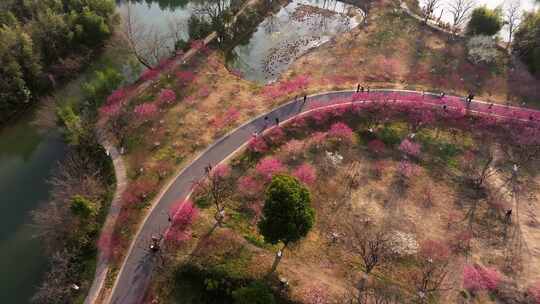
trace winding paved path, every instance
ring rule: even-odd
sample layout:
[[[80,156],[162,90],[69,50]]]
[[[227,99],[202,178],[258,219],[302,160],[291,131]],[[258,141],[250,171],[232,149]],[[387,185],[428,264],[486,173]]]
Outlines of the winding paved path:
[[[186,198],[190,192],[193,180],[201,179],[204,175],[204,169],[209,164],[215,165],[225,159],[248,142],[254,132],[262,130],[267,122],[273,123],[275,118],[284,121],[310,109],[323,107],[338,103],[346,103],[351,102],[354,91],[336,91],[309,96],[305,105],[302,99],[291,101],[242,125],[217,141],[201,154],[195,160],[179,173],[156,200],[157,202],[150,211],[136,234],[115,282],[109,303],[120,304],[133,304],[140,303],[151,278],[151,275],[155,260],[153,255],[149,253],[148,248],[152,235],[163,233],[169,224],[167,214],[172,204],[180,199]],[[475,100],[469,105],[470,110],[486,114],[524,119],[531,117],[536,120],[540,120],[540,111],[506,106],[498,104],[491,105],[487,103]],[[419,92],[400,90],[382,90],[371,90],[371,94],[378,93],[392,94],[392,98],[404,98],[413,95],[419,96],[424,94]],[[430,104],[460,102],[457,97],[453,96],[443,99],[430,99]],[[429,93],[425,95],[437,95]],[[266,115],[269,119],[265,120]]]

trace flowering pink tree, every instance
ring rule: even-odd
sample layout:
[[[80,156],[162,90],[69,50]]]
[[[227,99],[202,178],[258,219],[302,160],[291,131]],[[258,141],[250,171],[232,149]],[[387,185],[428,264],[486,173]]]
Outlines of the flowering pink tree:
[[[145,81],[152,80],[158,77],[160,73],[159,70],[155,69],[147,69],[141,74],[140,79],[141,81]]]
[[[299,156],[303,153],[304,149],[304,142],[299,140],[293,139],[289,141],[283,146],[283,150],[286,154],[290,155],[293,159]]]
[[[176,73],[176,76],[180,85],[186,85],[192,82],[195,78],[195,73],[191,71],[180,71]]]
[[[122,200],[125,204],[130,205],[142,202],[152,195],[156,190],[156,182],[146,179],[139,179],[129,184],[127,188],[124,192],[122,196]]]
[[[116,104],[122,101],[125,97],[127,93],[127,90],[124,88],[119,88],[111,93],[107,98],[106,103],[108,105]]]
[[[211,122],[214,127],[217,128],[223,128],[237,121],[240,116],[240,112],[237,108],[233,107],[230,107],[224,114],[220,116],[215,117]]]
[[[266,157],[259,161],[259,162],[256,166],[256,170],[257,174],[267,181],[271,180],[273,175],[274,175],[281,172],[285,172],[286,170],[285,168],[279,159],[272,157]]]
[[[332,138],[334,138],[344,142],[350,143],[353,141],[354,135],[354,134],[351,128],[344,123],[340,122],[338,122],[333,124],[328,132],[328,136]]]
[[[144,119],[149,119],[153,117],[153,116],[157,114],[158,110],[157,106],[153,103],[144,103],[139,105],[138,105],[134,108],[134,112],[139,118]]]
[[[269,130],[268,131],[265,136],[273,145],[278,145],[282,143],[285,140],[286,136],[284,131],[282,127],[277,126]]]
[[[171,244],[177,245],[187,240],[191,237],[191,232],[189,228],[198,215],[198,210],[190,200],[186,200],[184,201],[179,201],[174,204],[171,209],[171,213],[170,217],[171,221],[171,225],[165,234],[165,241]]]
[[[300,75],[288,80],[276,84],[268,85],[262,89],[262,94],[271,99],[273,99],[281,97],[291,93],[306,89],[310,82],[309,76]]]
[[[268,145],[265,140],[262,136],[254,136],[248,143],[248,150],[254,153],[264,153],[268,151],[269,149]]]
[[[310,139],[309,140],[309,145],[314,147],[319,148],[323,147],[326,142],[327,142],[328,134],[327,132],[316,132],[312,134]]]
[[[311,185],[315,182],[316,178],[316,170],[310,165],[306,163],[301,165],[291,174],[303,183],[307,185]]]
[[[173,90],[169,89],[162,89],[160,93],[158,98],[158,102],[161,103],[169,104],[175,101],[176,99],[176,94]]]
[[[97,247],[102,253],[104,255],[106,259],[108,259],[112,256],[114,248],[113,235],[112,229],[105,229],[101,234],[97,242]]]
[[[419,267],[412,274],[412,281],[417,291],[417,300],[421,303],[427,303],[427,300],[431,294],[438,292],[442,287],[448,273],[448,267],[450,255],[449,247],[445,243],[435,240],[427,240],[422,243],[419,251],[418,252],[418,261]]]
[[[531,297],[534,302],[532,303],[535,304],[540,304],[540,281],[539,281],[535,283],[528,288],[527,292]]]
[[[471,244],[470,244],[473,237],[473,233],[468,230],[461,230],[463,231],[459,231],[453,236],[451,241],[452,249],[457,252],[468,252],[470,249]],[[458,219],[461,220],[461,218]]]
[[[410,140],[406,137],[401,143],[399,147],[399,150],[409,156],[415,157],[415,158],[419,156],[421,148],[420,144],[415,143]]]
[[[471,292],[475,292],[483,290],[491,291],[495,291],[497,289],[503,278],[503,277],[496,269],[487,267],[483,267],[479,265],[475,264],[464,265],[463,272],[463,287]]]
[[[113,103],[111,104],[107,104],[102,106],[99,110],[100,116],[106,119],[111,119],[117,117],[121,112],[122,107],[122,103]]]
[[[320,284],[311,284],[313,285],[306,287],[308,288],[303,288],[302,292],[301,293],[302,303],[311,304],[328,304],[330,303],[329,298],[329,296],[327,292],[327,288],[323,288]]]
[[[255,177],[248,175],[244,176],[243,176],[238,180],[238,184],[237,188],[238,192],[247,197],[252,197],[256,196],[261,193],[264,189],[264,184],[255,178]]]
[[[398,173],[402,179],[409,179],[413,177],[418,173],[419,169],[417,165],[405,160],[401,160],[398,166]]]
[[[382,141],[378,139],[375,139],[368,142],[368,149],[373,153],[377,155],[382,153],[386,149],[386,145]]]

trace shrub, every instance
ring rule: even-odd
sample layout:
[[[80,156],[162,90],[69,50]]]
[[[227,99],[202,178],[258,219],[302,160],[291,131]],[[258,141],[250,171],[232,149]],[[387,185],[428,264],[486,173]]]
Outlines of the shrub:
[[[503,23],[502,18],[502,14],[500,9],[490,9],[484,6],[474,9],[471,15],[469,22],[467,26],[467,35],[481,35],[492,36],[496,34],[502,27]]]
[[[279,159],[272,157],[267,157],[263,159],[256,165],[256,171],[258,175],[262,177],[266,180],[268,181],[272,179],[273,175],[277,173],[286,171],[285,168]]]
[[[97,206],[90,200],[80,195],[73,196],[70,208],[73,213],[83,220],[96,216],[98,212]]]
[[[311,185],[315,182],[316,178],[316,172],[314,168],[310,165],[306,163],[301,165],[291,174],[303,183],[307,185]]]
[[[261,282],[256,281],[249,284],[248,286],[235,290],[232,294],[235,304],[272,304],[276,303],[274,296],[271,290],[268,286]]]

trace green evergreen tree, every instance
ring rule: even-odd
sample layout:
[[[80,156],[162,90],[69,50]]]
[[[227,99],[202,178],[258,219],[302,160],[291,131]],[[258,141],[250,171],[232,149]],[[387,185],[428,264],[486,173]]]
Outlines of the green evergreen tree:
[[[275,175],[265,192],[265,204],[263,208],[263,215],[258,225],[260,232],[264,237],[265,241],[275,245],[280,242],[284,243],[283,250],[291,243],[296,242],[307,235],[314,223],[315,219],[315,212],[311,205],[311,198],[309,190],[294,177],[286,175]],[[277,255],[272,271],[276,268],[282,253]]]
[[[485,6],[476,8],[472,11],[471,17],[467,26],[467,34],[472,36],[477,35],[483,35],[492,36],[499,32],[502,27],[503,23],[502,17],[502,13],[500,8],[494,9],[490,9]]]

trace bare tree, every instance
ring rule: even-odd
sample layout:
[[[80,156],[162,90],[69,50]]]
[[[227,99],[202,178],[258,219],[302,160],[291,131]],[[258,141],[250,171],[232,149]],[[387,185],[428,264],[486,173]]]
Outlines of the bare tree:
[[[187,25],[185,21],[179,18],[173,18],[175,17],[168,19],[168,28],[170,32],[170,37],[174,42],[175,44],[180,41],[185,39],[182,34],[184,31],[184,29]],[[177,50],[176,49],[176,44],[175,46],[175,51],[179,51]]]
[[[412,274],[411,280],[416,289],[416,297],[418,303],[428,303],[430,296],[435,293],[443,289],[443,285],[449,271],[448,267],[450,259],[450,250],[446,244],[438,241],[428,240],[422,244],[418,254],[418,262],[419,266]]]
[[[452,16],[452,30],[454,34],[457,33],[462,24],[467,20],[471,12],[474,8],[476,4],[474,0],[452,0],[448,5],[449,12]]]
[[[140,18],[134,13],[132,12],[131,3],[126,3],[126,11],[123,17],[123,28],[122,33],[126,41],[131,52],[141,64],[150,69],[159,62],[161,58],[173,52],[168,44],[170,41],[170,34],[163,34],[161,33],[153,27],[149,27],[142,23]]]
[[[31,302],[37,304],[60,303],[65,303],[72,291],[70,285],[76,283],[72,281],[76,276],[72,262],[74,255],[65,250],[55,252],[51,257],[50,268],[41,284],[38,288],[36,294],[32,297]]]
[[[382,264],[391,257],[391,244],[389,236],[387,232],[383,230],[361,229],[354,229],[354,238],[352,241],[352,249],[354,253],[359,255],[363,262],[364,270],[364,274],[357,286],[358,293],[357,300],[360,304],[366,302],[369,296],[368,292],[369,286],[369,275],[376,267]]]
[[[439,6],[441,1],[442,0],[423,0],[422,3],[423,1],[424,18],[425,16],[424,23],[426,23],[427,25],[428,20],[430,17]]]
[[[508,37],[507,48],[509,48],[513,39],[513,35],[518,27],[521,20],[521,5],[520,0],[508,0],[504,5],[504,22],[508,29]]]
[[[214,22],[224,17],[223,14],[229,7],[232,1],[229,0],[205,0],[197,7],[196,12],[203,17],[209,17],[212,22]]]
[[[196,191],[206,196],[207,199],[210,199],[215,206],[216,210],[215,216],[216,224],[221,227],[224,221],[225,215],[224,213],[226,204],[229,198],[232,193],[232,189],[229,177],[230,169],[227,165],[219,165],[213,168],[209,165],[205,170],[205,177],[203,180],[196,183]]]
[[[43,239],[47,248],[51,251],[59,247],[73,230],[76,220],[69,208],[74,195],[82,195],[93,201],[98,202],[100,197],[104,194],[105,187],[100,176],[101,172],[93,161],[77,152],[70,151],[64,161],[59,163],[48,182],[52,185],[50,200],[32,213],[33,222],[36,227],[37,236]]]

